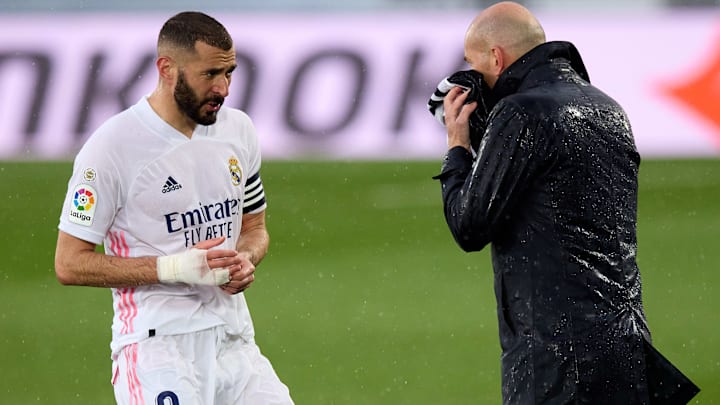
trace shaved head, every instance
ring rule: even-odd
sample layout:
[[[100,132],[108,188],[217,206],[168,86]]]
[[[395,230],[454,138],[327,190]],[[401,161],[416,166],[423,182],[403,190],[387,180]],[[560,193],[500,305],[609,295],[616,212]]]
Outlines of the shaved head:
[[[465,40],[466,46],[487,48],[496,46],[502,48],[511,59],[508,64],[517,59],[530,50],[546,41],[544,30],[532,13],[520,4],[513,2],[502,2],[493,5],[482,11],[472,22],[467,30]]]
[[[203,13],[197,12],[182,12],[172,17],[164,24],[159,33],[157,45],[159,55],[164,55],[179,51],[194,53],[196,42],[200,41],[209,45],[226,51],[232,48],[233,42],[231,37],[223,25],[213,18]]]

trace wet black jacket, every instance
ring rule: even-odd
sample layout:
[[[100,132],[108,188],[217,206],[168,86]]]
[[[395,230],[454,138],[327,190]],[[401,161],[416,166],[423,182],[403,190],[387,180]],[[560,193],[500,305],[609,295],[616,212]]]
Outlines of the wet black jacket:
[[[613,99],[591,85],[578,51],[568,42],[550,42],[533,49],[503,72],[492,91],[499,101],[491,112],[476,160],[460,146],[448,152],[440,175],[446,220],[456,241],[465,251],[477,251],[491,243],[502,357],[502,393],[504,404],[572,403],[615,404],[649,404],[644,348],[650,337],[641,302],[641,283],[636,260],[636,217],[639,157],[626,113]]]

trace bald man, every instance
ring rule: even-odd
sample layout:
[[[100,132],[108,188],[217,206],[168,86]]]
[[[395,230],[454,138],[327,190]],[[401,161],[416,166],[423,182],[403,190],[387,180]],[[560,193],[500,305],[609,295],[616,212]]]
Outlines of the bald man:
[[[184,12],[171,17],[161,28],[157,44],[158,85],[152,93],[98,127],[77,155],[60,219],[55,262],[56,275],[62,284],[111,288],[114,312],[111,344],[112,380],[117,404],[208,404],[293,404],[288,390],[254,342],[254,328],[243,292],[254,282],[255,268],[267,253],[269,238],[265,223],[266,200],[260,177],[260,149],[253,124],[245,112],[222,106],[229,93],[230,78],[236,67],[235,50],[231,36],[219,22],[204,13]],[[98,244],[104,244],[104,253],[95,252]]]
[[[464,55],[470,68],[482,74],[496,100],[477,151],[471,149],[468,120],[478,103],[467,103],[468,92],[457,86],[449,91],[443,102],[449,147],[440,176],[446,221],[455,240],[464,251],[478,251],[491,244],[502,356],[502,395],[504,404],[617,404],[686,403],[698,390],[650,346],[650,334],[643,309],[640,276],[636,260],[636,221],[639,157],[627,116],[619,104],[591,84],[577,49],[569,42],[546,42],[544,31],[537,19],[525,8],[514,2],[502,2],[485,9],[472,21],[465,36]],[[660,388],[677,386],[679,380],[684,388],[663,392]]]

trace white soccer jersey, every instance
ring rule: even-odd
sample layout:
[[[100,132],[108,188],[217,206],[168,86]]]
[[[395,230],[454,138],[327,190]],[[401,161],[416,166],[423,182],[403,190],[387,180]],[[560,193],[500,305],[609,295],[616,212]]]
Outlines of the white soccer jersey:
[[[179,253],[204,240],[226,235],[227,239],[219,248],[234,249],[241,231],[243,213],[260,213],[266,206],[259,170],[261,163],[259,146],[251,119],[241,111],[225,107],[220,110],[215,125],[197,127],[191,139],[174,129],[157,115],[144,97],[135,105],[111,118],[92,135],[77,156],[60,220],[59,229],[78,238],[97,244],[104,242],[105,254],[123,257],[158,256]],[[196,331],[225,324],[230,332],[251,341],[255,333],[243,293],[229,296],[218,287],[177,284],[157,284],[132,288],[112,289],[114,313],[111,348],[114,357],[123,346],[154,335],[168,335]]]

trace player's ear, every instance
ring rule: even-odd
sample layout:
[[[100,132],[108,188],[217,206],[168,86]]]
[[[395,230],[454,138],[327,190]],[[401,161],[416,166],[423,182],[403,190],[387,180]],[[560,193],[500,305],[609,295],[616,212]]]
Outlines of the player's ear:
[[[177,65],[173,59],[168,56],[160,56],[156,61],[156,66],[158,70],[158,74],[162,81],[170,83],[174,82],[176,74],[176,67]]]

